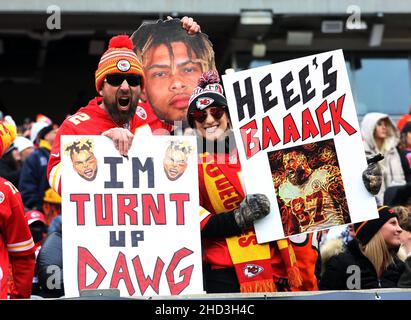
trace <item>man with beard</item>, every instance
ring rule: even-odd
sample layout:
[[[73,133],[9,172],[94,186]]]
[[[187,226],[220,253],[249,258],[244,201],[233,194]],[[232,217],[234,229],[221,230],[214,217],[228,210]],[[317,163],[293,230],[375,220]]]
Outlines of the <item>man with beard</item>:
[[[324,165],[314,170],[309,165],[306,157],[302,152],[296,151],[290,151],[283,155],[283,164],[287,177],[285,181],[280,185],[278,193],[287,210],[291,215],[291,219],[296,220],[296,225],[292,233],[310,232],[320,228],[324,228],[343,224],[350,223],[347,201],[345,195],[342,179],[339,168],[333,165]]]
[[[133,44],[127,35],[113,37],[110,41],[108,50],[102,55],[95,74],[96,89],[100,96],[92,99],[86,107],[80,108],[76,114],[67,118],[58,130],[51,152],[47,170],[47,175],[51,187],[61,195],[60,144],[60,135],[104,135],[112,139],[116,148],[122,155],[126,156],[131,145],[136,130],[147,125],[144,117],[136,115],[136,110],[138,101],[145,82],[144,72],[136,55],[132,50]]]

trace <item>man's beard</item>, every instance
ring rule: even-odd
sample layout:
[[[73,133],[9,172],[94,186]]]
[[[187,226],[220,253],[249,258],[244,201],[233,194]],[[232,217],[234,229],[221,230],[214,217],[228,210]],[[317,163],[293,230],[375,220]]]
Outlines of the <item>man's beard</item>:
[[[130,122],[130,121],[133,117],[136,111],[137,105],[137,98],[133,97],[132,97],[130,101],[130,104],[128,110],[123,112],[118,109],[117,104],[117,98],[114,103],[107,100],[109,99],[103,98],[103,102],[106,108],[108,113],[112,119],[117,125],[121,125],[121,126]]]

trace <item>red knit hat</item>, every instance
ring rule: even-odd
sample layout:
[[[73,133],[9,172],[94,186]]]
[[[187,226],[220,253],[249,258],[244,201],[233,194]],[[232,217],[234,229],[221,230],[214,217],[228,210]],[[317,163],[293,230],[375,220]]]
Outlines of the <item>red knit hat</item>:
[[[96,89],[98,93],[101,90],[102,84],[105,78],[108,74],[131,74],[140,75],[143,79],[141,86],[143,89],[144,83],[144,74],[141,63],[138,61],[137,56],[133,51],[133,44],[130,38],[126,35],[122,35],[111,38],[108,49],[102,56],[95,74]]]
[[[210,70],[203,73],[200,78],[198,82],[198,86],[194,90],[189,100],[189,107],[187,117],[188,122],[191,127],[194,128],[194,121],[192,117],[192,112],[196,110],[203,110],[214,105],[225,108],[228,107],[227,101],[224,95],[224,91],[222,86],[220,83],[220,79],[218,73],[214,70]]]

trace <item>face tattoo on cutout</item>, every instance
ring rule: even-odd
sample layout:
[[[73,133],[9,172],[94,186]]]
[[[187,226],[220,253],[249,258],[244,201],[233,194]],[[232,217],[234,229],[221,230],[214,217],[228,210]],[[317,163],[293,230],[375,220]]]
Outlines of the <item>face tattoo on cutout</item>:
[[[165,153],[165,156],[163,161],[164,171],[167,177],[170,181],[174,181],[181,177],[184,173],[187,168],[188,162],[187,164],[188,158],[192,152],[192,146],[188,142],[180,141],[170,141]]]
[[[94,154],[93,149],[94,147],[92,139],[83,138],[66,145],[65,144],[64,150],[66,154],[70,156],[73,165],[73,169],[79,174],[79,176],[88,181],[92,181],[96,178],[98,167],[97,159]]]

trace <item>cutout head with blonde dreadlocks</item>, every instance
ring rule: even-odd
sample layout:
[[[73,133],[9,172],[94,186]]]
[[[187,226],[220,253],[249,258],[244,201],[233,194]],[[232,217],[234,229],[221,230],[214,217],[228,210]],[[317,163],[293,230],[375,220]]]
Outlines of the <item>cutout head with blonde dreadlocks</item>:
[[[73,165],[73,169],[84,179],[88,181],[92,181],[96,178],[98,167],[97,159],[94,154],[93,149],[94,148],[92,139],[83,138],[73,142],[64,146],[64,152],[70,156]]]
[[[174,181],[181,177],[185,171],[187,167],[187,162],[188,158],[192,153],[193,149],[189,142],[179,141],[170,141],[165,153],[165,156],[163,162],[164,170],[166,175],[169,180]]]
[[[198,33],[190,35],[182,27],[179,18],[165,21],[160,20],[154,23],[144,23],[131,36],[134,46],[134,51],[142,63],[146,77],[145,95],[153,110],[158,118],[172,125],[178,125],[174,122],[181,121],[184,128],[186,119],[189,99],[202,72],[216,69],[215,64],[214,52],[210,41],[205,33]]]

